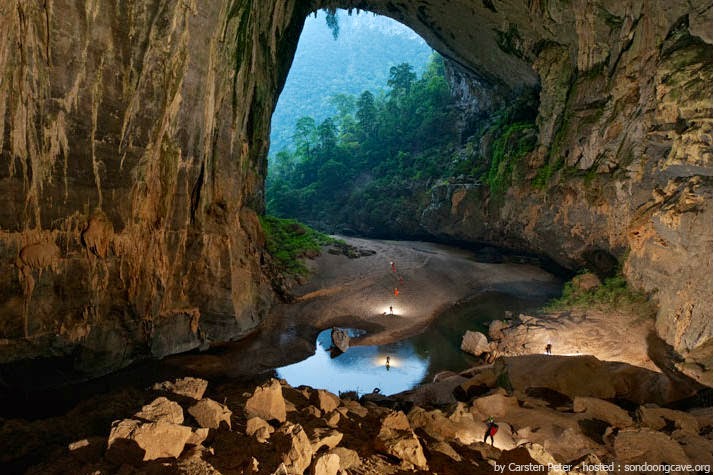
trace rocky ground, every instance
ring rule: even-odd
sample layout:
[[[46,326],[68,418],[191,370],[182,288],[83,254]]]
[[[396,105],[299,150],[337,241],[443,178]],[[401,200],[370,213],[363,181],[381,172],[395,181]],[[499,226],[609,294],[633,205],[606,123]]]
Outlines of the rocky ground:
[[[573,357],[534,355],[497,359],[495,364],[450,377],[393,398],[374,394],[359,399],[306,387],[293,388],[275,378],[253,387],[230,383],[208,389],[206,380],[186,378],[160,383],[137,394],[123,395],[123,406],[102,405],[104,412],[113,411],[118,419],[100,424],[95,415],[77,410],[53,422],[65,430],[66,444],[57,444],[49,455],[46,445],[26,455],[38,457],[27,473],[120,474],[361,474],[424,473],[455,474],[505,473],[516,473],[528,469],[541,473],[608,473],[608,468],[636,464],[707,465],[712,463],[712,410],[691,404],[685,411],[664,407],[679,395],[661,374],[623,364],[614,372],[612,365],[588,356]],[[4,441],[12,440],[16,449],[27,451],[27,446],[9,420],[0,431]],[[483,441],[488,416],[494,417],[499,427],[492,445]],[[39,421],[34,429],[40,436],[52,440]],[[3,451],[5,461],[19,455],[14,451]],[[93,431],[84,426],[91,420],[98,424]],[[672,473],[696,473],[692,470],[673,470]],[[604,372],[613,376],[602,380]]]

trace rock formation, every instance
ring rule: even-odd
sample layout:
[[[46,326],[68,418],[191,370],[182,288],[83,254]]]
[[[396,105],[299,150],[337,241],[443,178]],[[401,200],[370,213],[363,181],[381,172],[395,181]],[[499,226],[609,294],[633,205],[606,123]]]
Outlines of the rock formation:
[[[211,419],[183,418],[183,410],[195,415],[191,401],[171,392],[147,404],[131,418],[99,423],[108,416],[125,417],[126,394],[115,394],[112,413],[104,414],[107,406],[89,402],[82,418],[73,414],[35,422],[8,420],[0,429],[0,439],[29,432],[47,440],[43,447],[0,453],[0,461],[29,469],[26,473],[211,473],[296,473],[325,474],[346,473],[379,474],[415,469],[441,474],[460,473],[469,474],[493,473],[494,464],[532,464],[537,473],[594,473],[582,464],[707,464],[711,462],[711,408],[686,411],[661,408],[648,401],[639,406],[626,398],[608,401],[591,385],[562,387],[567,394],[543,391],[529,375],[510,371],[510,391],[491,383],[485,394],[456,403],[437,404],[427,401],[429,408],[409,404],[399,395],[383,399],[383,406],[366,399],[350,400],[303,386],[296,388],[274,380],[262,386],[280,388],[275,397],[288,409],[286,419],[272,424],[249,414],[246,405],[251,398],[251,388],[234,383],[209,388],[213,396],[227,401],[229,409],[219,405],[217,414],[227,414],[234,430]],[[312,405],[321,398],[335,402],[340,418],[332,426],[323,412]],[[493,445],[483,443],[487,417],[493,416],[499,425]],[[636,385],[638,376],[631,372],[621,382],[623,387]],[[528,366],[527,358],[513,358],[510,363],[513,368]],[[32,458],[18,465],[18,457],[32,449]],[[149,400],[157,393],[149,391],[139,396]],[[472,371],[493,371],[492,367],[481,367]],[[659,394],[644,394],[645,401]],[[404,411],[389,408],[400,404]],[[584,396],[568,397],[574,391]]]
[[[356,7],[388,15],[409,25],[449,59],[453,85],[467,115],[485,116],[523,91],[540,91],[537,147],[502,201],[489,196],[481,186],[452,184],[435,189],[433,201],[422,217],[422,225],[434,235],[501,244],[542,252],[571,268],[600,253],[618,257],[630,282],[653,294],[660,305],[657,332],[684,357],[684,369],[698,375],[698,363],[711,353],[711,97],[711,4],[702,0],[528,2],[521,0],[452,2],[364,0],[333,0],[252,2],[235,0],[221,2],[113,0],[28,2],[12,0],[0,9],[0,163],[4,207],[0,211],[0,363],[35,373],[51,357],[65,368],[54,375],[47,371],[33,385],[49,385],[112,371],[140,357],[157,357],[244,335],[258,324],[274,297],[262,265],[264,245],[257,214],[262,211],[270,116],[288,71],[305,16],[318,7]]]

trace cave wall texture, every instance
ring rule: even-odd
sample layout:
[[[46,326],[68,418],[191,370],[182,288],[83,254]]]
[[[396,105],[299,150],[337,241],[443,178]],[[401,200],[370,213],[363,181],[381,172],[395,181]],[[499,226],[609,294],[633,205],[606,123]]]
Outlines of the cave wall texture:
[[[629,282],[653,294],[660,305],[656,329],[685,359],[682,368],[701,378],[701,364],[711,352],[712,286],[711,3],[700,1],[424,0],[420,1],[94,0],[9,0],[0,9],[0,125],[0,313],[0,360],[5,384],[27,384],[28,373],[38,374],[36,386],[106,373],[144,356],[162,356],[242,336],[257,326],[274,298],[264,267],[263,242],[257,215],[262,211],[270,117],[289,69],[306,13],[322,7],[357,8],[387,15],[409,25],[450,60],[454,89],[468,114],[487,114],[522,91],[538,88],[540,96],[538,149],[527,159],[530,178],[545,169],[556,170],[540,190],[529,186],[529,175],[510,189],[502,202],[484,204],[484,193],[477,186],[453,184],[438,187],[421,223],[435,235],[480,242],[500,242],[546,254],[565,265],[578,266],[596,249],[621,257]],[[56,372],[36,372],[50,360]]]

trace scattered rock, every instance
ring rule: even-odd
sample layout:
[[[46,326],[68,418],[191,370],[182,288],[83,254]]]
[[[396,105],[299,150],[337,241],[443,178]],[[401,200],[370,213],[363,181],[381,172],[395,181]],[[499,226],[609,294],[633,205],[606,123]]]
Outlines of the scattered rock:
[[[144,423],[136,420],[126,419],[119,421],[115,421],[112,426],[107,445],[108,449],[107,456],[111,459],[121,463],[152,460],[169,457],[176,458],[180,455],[192,432],[189,427],[163,421]]]
[[[336,447],[327,452],[339,456],[340,470],[346,470],[359,467],[361,463],[360,458],[357,452],[351,449],[346,448],[342,447]]]
[[[207,438],[209,434],[209,429],[204,427],[193,429],[190,437],[187,442],[187,444],[196,445],[202,444]]]
[[[653,462],[671,464],[690,464],[689,459],[680,445],[665,434],[646,429],[620,431],[614,441],[614,450],[617,461],[622,464],[649,463]]]
[[[149,404],[142,407],[141,411],[137,412],[134,417],[148,421],[152,421],[157,422],[161,421],[176,424],[182,424],[184,421],[184,417],[183,410],[178,403],[171,401],[164,397],[159,397]]]
[[[204,398],[189,408],[188,411],[200,426],[211,429],[219,429],[223,422],[231,430],[231,419],[232,412],[225,406],[209,398]]]
[[[318,407],[323,413],[327,413],[333,411],[339,406],[341,402],[340,398],[333,394],[325,390],[319,389],[311,393],[310,401]]]
[[[325,415],[327,416],[324,418],[327,425],[334,428],[338,426],[340,419],[340,413],[336,410],[335,410]]]
[[[332,328],[331,336],[333,345],[337,348],[343,353],[347,351],[349,347],[350,339],[349,335],[342,329],[335,327]]]
[[[286,422],[286,410],[285,401],[282,394],[282,389],[279,381],[272,379],[271,381],[256,388],[253,394],[247,401],[245,407],[245,411],[248,418],[256,416],[268,421],[275,420],[282,422]]]
[[[322,416],[322,412],[319,409],[312,405],[311,405],[304,407],[300,412],[306,415],[307,415],[311,416],[315,418],[319,418]]]
[[[294,473],[301,474],[310,466],[313,454],[312,446],[306,434],[300,425],[287,422],[273,435],[273,443],[276,453],[281,454],[281,459],[287,470],[287,473]]]
[[[343,434],[340,432],[332,429],[314,428],[310,439],[312,446],[313,452],[317,453],[323,446],[327,447],[329,449],[335,448],[340,443],[343,438]]]
[[[662,408],[651,405],[646,405],[638,408],[637,415],[643,425],[658,431],[669,428],[668,432],[678,429],[695,434],[699,433],[699,423],[696,417],[688,413],[665,408]]]
[[[472,405],[479,413],[487,417],[491,416],[496,417],[503,417],[509,411],[518,407],[518,400],[514,397],[509,397],[502,388],[498,388],[492,394],[473,400]]]
[[[584,412],[589,417],[607,422],[611,426],[618,428],[626,428],[634,425],[634,422],[627,412],[618,406],[609,402],[600,399],[587,397],[575,397],[573,401],[573,411],[577,413]]]
[[[368,410],[357,401],[349,400],[343,400],[342,405],[346,410],[347,413],[351,413],[356,415],[361,418],[367,417]],[[348,414],[342,414],[346,416]]]
[[[206,380],[198,378],[188,377],[177,379],[173,382],[168,381],[154,384],[152,390],[167,392],[197,400],[202,399],[208,384]]]
[[[479,356],[490,351],[491,349],[486,336],[479,332],[467,331],[462,338],[461,350],[474,355]]]
[[[268,440],[270,436],[274,431],[273,427],[269,425],[266,421],[258,417],[253,417],[248,420],[246,426],[246,435],[250,436],[254,436],[259,442],[264,443]]]
[[[431,451],[441,453],[447,456],[456,462],[460,462],[464,459],[447,443],[443,441],[435,441],[429,444],[428,446]]]
[[[506,321],[500,320],[494,320],[490,322],[488,331],[489,337],[493,340],[497,340],[502,338],[503,334],[503,330],[509,327],[509,325]]]
[[[415,467],[424,470],[428,469],[427,462],[421,444],[411,429],[408,419],[404,413],[400,411],[395,412],[391,412],[383,419],[381,428],[375,442],[375,448],[376,450],[399,459],[405,468]]]
[[[329,453],[321,456],[316,459],[312,471],[312,475],[336,475],[340,468],[340,458],[338,455]]]

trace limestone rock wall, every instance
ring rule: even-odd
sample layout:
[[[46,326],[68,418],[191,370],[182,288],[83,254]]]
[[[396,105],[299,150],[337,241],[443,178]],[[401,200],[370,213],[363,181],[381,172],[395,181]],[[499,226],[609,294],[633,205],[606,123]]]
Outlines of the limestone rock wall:
[[[81,377],[111,371],[145,355],[160,356],[242,336],[256,326],[274,297],[261,267],[263,237],[256,213],[261,211],[269,119],[296,46],[304,14],[294,15],[295,2],[160,0],[10,1],[0,5],[0,195],[0,364],[25,359],[28,368],[60,360],[57,378]],[[5,366],[6,384],[30,378]]]

